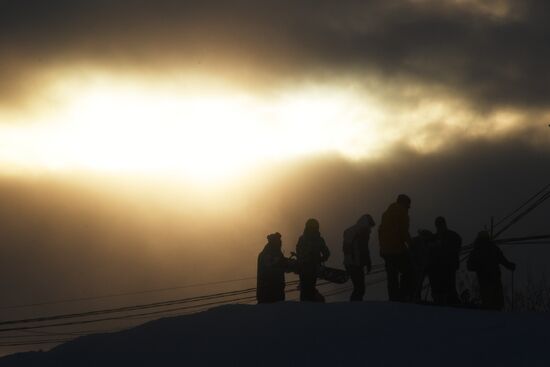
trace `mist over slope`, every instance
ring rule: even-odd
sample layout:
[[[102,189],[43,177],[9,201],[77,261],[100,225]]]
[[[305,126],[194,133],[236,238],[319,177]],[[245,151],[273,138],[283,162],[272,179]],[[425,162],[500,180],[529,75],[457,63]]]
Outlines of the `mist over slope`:
[[[218,365],[251,366],[308,366],[312,365],[333,366],[353,365],[396,366],[411,365],[434,366],[548,366],[550,358],[547,352],[546,337],[550,322],[548,315],[499,313],[382,302],[316,304],[287,302],[278,304],[254,306],[240,305],[227,305],[196,314],[158,320],[118,333],[94,335],[80,338],[57,347],[48,352],[13,355],[0,359],[0,366],[57,366],[163,366],[182,365],[195,366]]]
[[[376,221],[398,193],[405,192],[412,196],[411,233],[420,228],[433,228],[433,219],[440,214],[446,216],[450,227],[460,233],[467,245],[494,214],[498,219],[508,213],[534,192],[550,181],[550,157],[547,150],[511,142],[487,143],[478,140],[463,150],[452,150],[440,155],[418,155],[405,151],[381,162],[352,162],[333,156],[267,167],[262,173],[253,176],[253,183],[239,187],[219,187],[217,192],[199,195],[181,184],[161,185],[128,179],[113,183],[99,178],[75,180],[56,176],[4,177],[0,178],[0,234],[2,238],[0,290],[0,307],[146,290],[241,278],[250,280],[217,288],[187,288],[164,293],[102,299],[92,302],[64,303],[41,307],[4,309],[1,314],[6,320],[107,308],[187,297],[227,290],[254,287],[257,255],[265,244],[265,235],[278,230],[283,236],[283,248],[287,255],[293,251],[306,219],[312,216],[320,220],[322,233],[332,253],[328,265],[342,267],[341,243],[343,230],[365,212],[371,213]],[[503,246],[507,257],[518,264],[514,288],[520,292],[530,276],[537,282],[547,273],[548,246]],[[510,230],[509,236],[547,234],[549,201]],[[386,299],[386,289],[382,286],[367,292],[366,298],[370,300]],[[374,263],[382,263],[378,256],[378,237],[374,235],[370,245]],[[30,347],[9,347],[0,351],[4,354],[26,350]],[[503,282],[508,288],[513,280],[508,272],[503,272]],[[112,329],[114,325],[102,324],[101,329]]]

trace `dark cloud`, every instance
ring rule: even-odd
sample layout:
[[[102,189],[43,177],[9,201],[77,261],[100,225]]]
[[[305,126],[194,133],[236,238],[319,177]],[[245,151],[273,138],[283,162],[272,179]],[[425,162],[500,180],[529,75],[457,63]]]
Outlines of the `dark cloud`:
[[[173,70],[211,72],[240,79],[282,81],[314,77],[349,75],[359,78],[375,74],[387,82],[443,86],[453,93],[462,95],[483,107],[506,105],[546,107],[550,85],[546,68],[550,60],[550,52],[546,44],[550,29],[546,17],[548,5],[543,1],[467,1],[463,2],[403,1],[389,3],[384,1],[247,1],[113,1],[80,2],[57,0],[46,2],[36,0],[5,1],[0,2],[0,50],[2,54],[3,85],[0,90],[4,98],[31,90],[33,70],[81,63],[109,68],[141,68],[162,74],[168,65]],[[502,4],[506,5],[506,11],[497,11]]]

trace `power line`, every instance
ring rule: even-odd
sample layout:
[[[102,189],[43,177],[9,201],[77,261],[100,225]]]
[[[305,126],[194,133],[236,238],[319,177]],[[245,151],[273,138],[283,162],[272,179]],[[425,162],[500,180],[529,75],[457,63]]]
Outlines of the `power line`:
[[[245,300],[247,304],[251,301],[255,301],[255,296],[250,296],[241,298],[221,301],[185,307],[180,307],[168,310],[164,310],[133,315],[130,315],[98,320],[85,320],[78,322],[70,323],[72,325],[93,322],[121,319],[149,318],[156,317],[160,314],[164,314],[179,311],[201,307],[207,307],[215,305],[222,305],[237,301],[240,303]],[[18,346],[42,344],[51,344],[69,341],[73,339],[45,339],[45,340],[22,342],[10,342],[0,343],[0,346]],[[201,311],[202,310],[182,313],[178,315],[184,315]],[[286,290],[286,293],[298,292],[297,289]],[[50,336],[62,336],[67,334],[61,333],[53,334]],[[20,331],[27,330],[35,327],[27,327],[25,328],[20,328]],[[331,283],[330,282],[319,283],[319,286],[323,286]],[[125,328],[117,330],[111,330],[110,332],[120,331],[125,329]],[[51,326],[61,326],[59,325],[48,325]],[[81,336],[90,335],[91,334],[85,334]],[[170,316],[179,316],[177,315],[167,315]],[[65,326],[68,323],[64,323]],[[39,328],[43,326],[38,326]]]
[[[50,324],[42,325],[35,325],[19,327],[10,328],[6,328],[0,329],[0,332],[13,331],[28,330],[44,328],[66,326],[79,325],[100,322],[120,320],[126,319],[135,316],[158,315],[167,312],[181,310],[191,309],[204,306],[210,306],[223,304],[236,301],[256,299],[254,295],[245,297],[234,299],[229,300],[212,302],[198,305],[184,306],[166,310],[157,311],[153,311],[131,315],[127,315],[107,317],[98,319],[86,320],[73,321]]]
[[[30,342],[14,342],[0,343],[0,347],[6,347],[25,346],[39,345],[48,344],[54,344],[67,342],[72,340],[74,339],[47,339],[43,340],[39,340]]]
[[[0,310],[14,309],[41,306],[88,301],[94,300],[111,298],[135,295],[154,293],[191,288],[223,284],[256,279],[255,275],[254,277],[249,277],[227,280],[223,280],[204,283],[198,283],[194,284],[170,287],[145,290],[139,291],[119,293],[110,294],[95,296],[91,296],[53,301],[49,301],[9,306],[0,307]]]
[[[507,230],[512,226],[518,222],[528,214],[539,206],[545,201],[550,198],[550,190],[541,196],[530,205],[524,210],[518,214],[513,218],[501,229],[492,237],[495,239]]]
[[[255,300],[255,296],[245,296],[247,297],[234,298],[227,300],[216,301],[187,306],[183,306],[164,310],[158,310],[135,314],[117,316],[88,320],[81,320],[43,325],[35,325],[11,328],[0,329],[0,332],[13,331],[23,332],[23,331],[54,327],[80,325],[84,324],[117,320],[155,317],[175,312],[180,312],[186,310],[195,310],[190,313],[197,312],[197,309],[204,309],[215,305],[219,305],[237,302],[239,303],[244,302],[249,303]],[[10,342],[0,343],[0,346],[16,346],[46,344],[52,344],[65,342],[72,339],[43,339],[38,340],[19,342]],[[212,299],[238,295],[243,295],[255,291],[255,288],[246,289],[220,293],[224,296],[218,294],[214,294],[202,296],[202,301]],[[332,296],[346,292],[352,289],[351,287],[345,287],[328,292],[327,297]],[[368,275],[374,275],[384,272],[383,264],[378,264],[372,267],[374,270]],[[74,335],[76,336],[89,335],[84,333],[56,333],[49,336],[57,336]],[[386,277],[366,283],[366,287],[384,282]],[[126,312],[131,307],[133,312],[141,305],[125,307]],[[327,281],[318,284],[317,286],[324,286],[332,283]],[[288,293],[298,292],[297,288],[284,291]],[[287,285],[294,285],[299,282],[295,280],[287,283]],[[26,320],[11,320],[30,322],[27,318]],[[69,315],[58,315],[54,317],[67,316]],[[162,307],[169,305],[165,302]],[[44,317],[34,319],[45,319]],[[112,309],[102,311],[112,311]],[[79,313],[89,315],[89,313]],[[71,317],[76,314],[70,314]],[[91,311],[95,313],[99,311]]]
[[[249,293],[255,292],[257,288],[244,289],[187,298],[147,304],[129,306],[111,309],[98,310],[71,314],[65,314],[28,319],[12,320],[0,322],[0,325],[9,325],[50,321],[97,316],[114,313],[129,312],[147,309],[164,307],[209,300],[243,295]],[[57,326],[63,326],[81,323],[87,323],[121,319],[126,317],[156,314],[171,311],[169,310],[162,310],[147,313],[100,319],[86,320],[71,322],[53,324],[39,325],[24,327],[6,328],[0,329],[0,332],[10,331],[27,330]],[[173,309],[171,310],[180,310],[231,302],[241,300],[241,298],[195,305]],[[288,285],[295,285],[299,281],[292,281],[285,283]],[[246,297],[248,298],[255,298],[255,295]]]
[[[115,313],[131,311],[142,309],[153,308],[173,305],[174,304],[186,303],[215,298],[225,297],[247,293],[254,292],[257,288],[249,288],[245,289],[205,295],[193,297],[190,297],[173,300],[158,302],[127,306],[122,307],[89,311],[77,313],[63,314],[41,317],[15,320],[11,320],[0,322],[0,326],[5,325],[25,323],[49,321],[72,318],[76,318],[106,314],[111,313]],[[292,282],[289,282],[289,284],[295,283],[296,281]]]
[[[0,329],[0,332],[28,330],[52,327],[67,326],[78,325],[99,322],[110,321],[133,318],[140,316],[147,316],[163,314],[170,312],[180,311],[185,310],[208,306],[220,305],[235,302],[255,300],[257,296],[249,296],[233,299],[206,303],[195,305],[185,306],[164,310],[160,310],[130,315],[116,316],[98,319],[87,320],[83,320],[67,322],[43,325],[35,325],[11,328]],[[325,282],[318,285],[320,286],[330,284],[330,282]],[[297,291],[297,289],[293,289],[286,291],[288,293]]]
[[[529,203],[548,189],[550,188],[550,184],[548,184],[538,191],[527,200],[523,203],[517,208],[513,211],[500,220],[495,224],[495,227],[500,225],[503,222],[514,215],[523,208]]]
[[[502,244],[518,242],[525,241],[546,240],[550,240],[550,235],[538,235],[534,236],[531,236],[515,237],[497,240],[493,241],[497,244]]]
[[[522,245],[520,246],[527,245],[550,245],[550,241],[528,241],[524,242],[521,242],[505,243],[500,244],[503,245],[508,246],[513,245]]]

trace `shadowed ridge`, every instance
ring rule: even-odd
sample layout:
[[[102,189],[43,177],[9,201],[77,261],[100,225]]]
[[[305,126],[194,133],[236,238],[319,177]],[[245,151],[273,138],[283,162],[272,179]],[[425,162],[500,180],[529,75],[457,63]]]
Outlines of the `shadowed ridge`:
[[[550,321],[546,314],[517,314],[382,302],[333,303],[325,304],[287,302],[265,305],[226,305],[195,314],[162,319],[120,332],[82,337],[46,352],[15,355],[0,359],[0,366],[34,367],[95,366],[166,366],[179,365],[196,366],[213,365],[266,366],[297,365],[348,365],[369,363],[374,365],[403,366],[414,360],[423,366],[485,366],[489,365],[510,366],[546,366],[550,364],[550,357],[547,352],[546,339]]]

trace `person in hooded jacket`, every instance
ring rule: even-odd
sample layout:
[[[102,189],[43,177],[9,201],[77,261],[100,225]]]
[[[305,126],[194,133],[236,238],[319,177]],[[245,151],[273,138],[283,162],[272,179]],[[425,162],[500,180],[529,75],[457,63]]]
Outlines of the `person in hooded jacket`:
[[[321,236],[319,228],[319,222],[312,218],[307,220],[303,233],[300,237],[296,246],[296,253],[299,270],[300,288],[300,301],[324,302],[324,297],[320,294],[316,288],[317,275],[321,264],[329,258],[330,252],[324,240]]]
[[[365,266],[368,274],[372,270],[372,265],[369,248],[369,243],[371,231],[375,224],[373,219],[370,215],[365,214],[358,220],[356,224],[344,230],[343,240],[344,264],[353,284],[354,289],[350,297],[350,301],[362,301],[365,293]]]
[[[468,258],[467,265],[468,270],[476,272],[479,285],[482,308],[490,310],[502,310],[504,305],[503,285],[502,287],[500,264],[512,271],[515,271],[516,265],[508,260],[504,255],[500,248],[495,245],[487,231],[481,231],[478,235],[474,243],[474,247]]]
[[[436,304],[445,305],[455,305],[460,303],[456,287],[456,273],[459,268],[459,256],[462,243],[462,239],[458,233],[449,229],[444,217],[439,216],[435,219],[436,233],[433,238],[432,245],[430,249],[430,263],[428,269],[428,273],[432,290],[432,298]]]
[[[258,256],[257,269],[257,288],[256,295],[258,303],[271,303],[285,300],[285,272],[288,272],[289,259],[284,256],[281,249],[282,245],[281,234],[277,232],[267,236],[268,242]]]
[[[413,297],[414,285],[412,264],[407,244],[411,244],[411,238],[409,232],[409,216],[408,212],[411,205],[411,199],[406,195],[400,194],[395,202],[390,205],[387,210],[383,213],[381,223],[379,227],[379,235],[380,255],[384,259],[387,276],[387,282],[389,301],[409,302]]]

